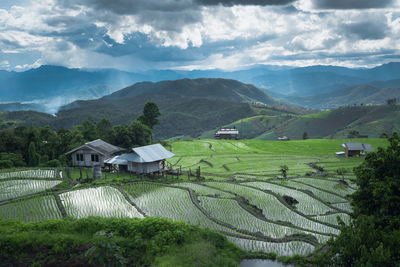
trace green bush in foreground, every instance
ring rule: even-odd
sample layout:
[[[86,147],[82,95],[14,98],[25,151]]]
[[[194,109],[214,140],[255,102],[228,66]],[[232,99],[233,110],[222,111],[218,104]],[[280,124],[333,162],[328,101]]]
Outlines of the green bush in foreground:
[[[124,219],[91,217],[77,220],[68,219],[35,223],[27,223],[5,220],[0,220],[0,262],[4,265],[41,265],[46,266],[50,265],[61,266],[79,265],[106,266],[144,266],[148,265],[161,266],[238,266],[242,254],[241,250],[227,240],[225,236],[208,229],[204,229],[184,223],[178,223],[158,218],[132,219]]]

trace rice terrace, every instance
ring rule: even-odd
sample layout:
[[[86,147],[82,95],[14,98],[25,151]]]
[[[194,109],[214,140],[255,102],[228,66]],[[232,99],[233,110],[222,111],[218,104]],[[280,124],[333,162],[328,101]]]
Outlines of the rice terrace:
[[[273,252],[279,255],[307,255],[331,238],[335,238],[340,233],[338,217],[345,223],[349,223],[351,210],[348,195],[357,190],[354,180],[353,168],[361,164],[363,157],[337,157],[334,153],[341,150],[341,144],[347,140],[329,139],[313,139],[282,142],[276,141],[248,140],[220,140],[198,139],[189,141],[172,141],[164,145],[176,155],[167,161],[173,169],[180,170],[180,175],[170,175],[166,177],[146,178],[126,173],[104,173],[102,178],[89,183],[76,183],[77,179],[88,174],[78,168],[46,169],[25,168],[1,171],[0,176],[0,219],[16,219],[28,222],[35,222],[66,217],[81,218],[92,216],[130,218],[159,217],[212,229],[223,234],[231,241],[244,250],[251,251]],[[371,138],[367,141],[375,148],[388,146],[386,139]],[[282,166],[286,166],[286,170],[282,172]]]

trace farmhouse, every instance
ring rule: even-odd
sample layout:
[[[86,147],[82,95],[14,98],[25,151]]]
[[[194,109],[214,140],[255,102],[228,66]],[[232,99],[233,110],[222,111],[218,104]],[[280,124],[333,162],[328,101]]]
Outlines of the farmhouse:
[[[286,136],[280,136],[280,138],[279,136],[277,140],[280,141],[289,141],[290,139]]]
[[[220,128],[215,134],[215,138],[218,139],[239,139],[239,130],[234,127],[232,128]]]
[[[371,145],[369,144],[364,144],[357,142],[346,142],[342,144],[342,147],[344,147],[344,153],[348,156],[352,156],[363,155],[363,152],[373,152],[373,149]]]
[[[76,167],[88,167],[99,166],[104,167],[104,163],[107,159],[111,158],[113,154],[121,151],[125,149],[110,144],[100,139],[99,139],[89,142],[66,153],[65,155],[72,154],[73,166]]]
[[[151,145],[134,148],[132,150],[130,153],[123,154],[114,158],[113,161],[120,165],[126,165],[128,171],[140,174],[147,174],[157,172],[161,172],[166,171],[165,160],[176,155],[168,151],[160,144],[155,144]]]

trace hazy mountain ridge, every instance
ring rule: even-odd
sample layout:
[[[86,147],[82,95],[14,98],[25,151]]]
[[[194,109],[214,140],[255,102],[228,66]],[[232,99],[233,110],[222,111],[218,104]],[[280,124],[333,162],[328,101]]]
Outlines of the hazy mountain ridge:
[[[357,85],[352,87],[347,87],[328,93],[311,96],[295,97],[297,96],[287,96],[276,94],[270,94],[279,99],[288,101],[304,107],[316,109],[331,109],[343,106],[356,105],[371,105],[384,104],[388,99],[393,98],[400,99],[400,80],[383,81],[378,81],[366,84]]]
[[[93,99],[102,97],[134,83],[143,81],[156,82],[164,80],[173,80],[187,78],[191,79],[204,78],[216,78],[233,79],[252,84],[256,87],[265,89],[273,95],[308,96],[313,96],[317,94],[334,92],[341,89],[369,83],[376,81],[382,81],[400,79],[400,63],[390,63],[370,69],[354,69],[332,66],[316,66],[297,68],[274,66],[256,66],[248,69],[228,72],[217,70],[195,70],[191,71],[169,70],[160,70],[146,71],[139,73],[132,73],[109,69],[101,70],[75,69],[53,66],[44,66],[23,72],[16,72],[0,71],[0,102],[25,102],[34,103],[44,106],[50,113],[55,113],[59,107],[78,99]],[[144,93],[151,85],[146,86],[142,84],[140,93]]]

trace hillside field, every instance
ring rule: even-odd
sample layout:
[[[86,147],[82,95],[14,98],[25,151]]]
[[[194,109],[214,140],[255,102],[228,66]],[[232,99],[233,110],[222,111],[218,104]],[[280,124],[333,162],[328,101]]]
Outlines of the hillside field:
[[[344,158],[337,158],[334,153],[342,150],[341,143],[347,140],[317,139],[285,142],[254,140],[201,140],[172,142],[169,147],[177,155],[169,161],[174,167],[183,169],[183,175],[155,178],[146,178],[124,173],[117,174],[105,173],[103,179],[88,183],[76,184],[79,174],[79,169],[72,169],[70,179],[63,170],[62,174],[53,170],[9,170],[0,172],[0,218],[34,222],[52,219],[57,220],[68,217],[77,219],[92,216],[128,218],[160,217],[212,229],[224,235],[232,242],[245,251],[259,251],[281,255],[307,255],[331,238],[339,234],[338,217],[347,224],[350,219],[351,208],[348,196],[356,190],[352,169],[363,161],[364,157]],[[352,141],[368,142],[375,148],[386,145],[386,139],[352,139]],[[288,166],[288,177],[283,179],[279,169],[283,164]],[[194,174],[200,165],[201,179],[189,175],[189,170]],[[348,171],[341,176],[336,173],[337,168],[344,168]],[[314,163],[313,168],[307,164]]]
[[[369,143],[374,148],[385,146],[387,139],[373,138],[368,139],[315,139],[283,141],[243,140],[217,140],[211,139],[188,141],[178,141],[172,143],[172,152],[177,155],[171,160],[172,164],[180,166],[185,170],[192,170],[193,173],[196,168],[200,166],[201,171],[215,175],[214,179],[226,179],[226,177],[234,177],[242,174],[246,174],[258,176],[262,178],[270,178],[279,175],[280,166],[285,165],[289,166],[288,175],[290,177],[303,176],[308,172],[316,171],[307,165],[307,163],[314,162],[328,170],[328,174],[334,174],[337,168],[346,168],[350,174],[353,167],[357,166],[362,162],[363,157],[344,158],[336,157],[335,152],[343,151],[341,144],[348,141],[355,142]]]
[[[273,113],[265,111],[258,111],[258,115],[240,119],[234,122],[225,125],[222,127],[236,127],[239,131],[241,138],[267,140],[276,140],[280,136],[288,136],[289,138],[298,140],[303,138],[303,133],[306,132],[309,138],[344,138],[348,137],[351,131],[356,131],[363,135],[367,135],[374,138],[380,137],[382,133],[389,133],[400,130],[400,105],[378,105],[374,106],[350,106],[308,114],[299,114],[284,111]],[[204,132],[200,138],[212,138],[216,129]]]

